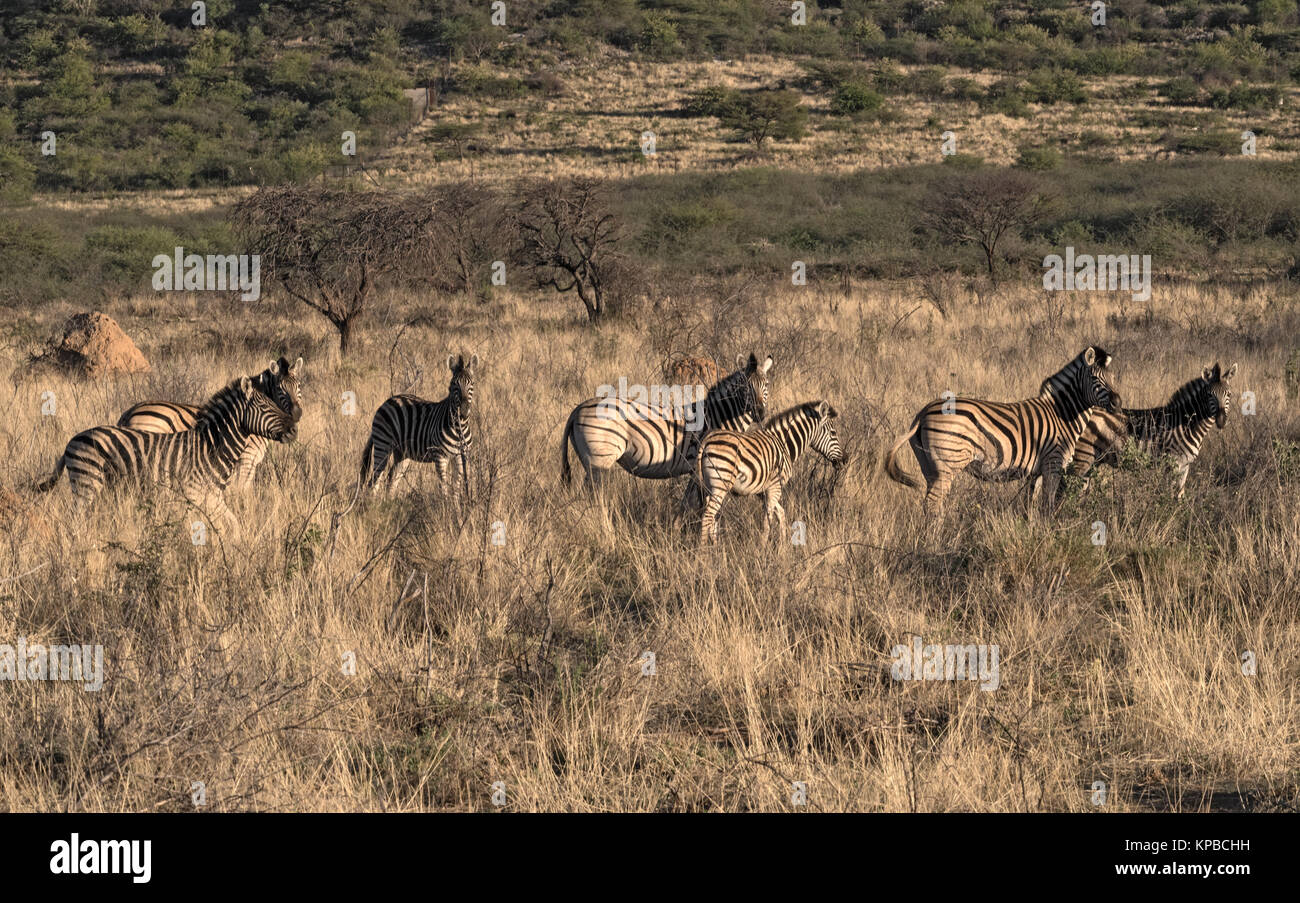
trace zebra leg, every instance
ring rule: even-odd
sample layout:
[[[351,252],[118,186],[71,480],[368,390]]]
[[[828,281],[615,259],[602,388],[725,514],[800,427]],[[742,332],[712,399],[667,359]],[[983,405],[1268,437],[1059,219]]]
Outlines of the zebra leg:
[[[927,490],[924,498],[923,507],[924,514],[929,518],[938,518],[942,513],[946,496],[949,492],[954,475],[952,471],[946,469],[942,470],[936,468],[936,474],[932,477],[927,473]]]
[[[1057,499],[1062,473],[1058,461],[1045,462],[1043,473],[1041,477],[1042,487],[1040,502],[1041,513],[1045,516],[1053,515],[1057,508]]]
[[[771,523],[774,514],[778,522],[777,542],[781,544],[785,537],[785,514],[784,509],[780,502],[782,495],[782,485],[778,483],[770,488],[765,495],[765,517],[764,534],[765,541],[770,530]]]
[[[395,494],[397,486],[404,476],[407,469],[410,465],[410,459],[404,458],[400,458],[394,453],[391,466],[388,472],[387,489],[390,496]]]
[[[1184,496],[1185,490],[1185,484],[1189,473],[1190,465],[1179,465],[1177,473],[1177,480],[1175,488],[1175,499],[1181,500]]]
[[[697,484],[693,478],[688,478],[687,484],[681,502],[681,512],[682,516],[687,517],[694,513],[699,511],[702,498],[702,494]]]
[[[377,446],[372,446],[371,453],[372,457],[367,489],[371,491],[375,490],[385,471],[390,465],[391,450],[387,449],[380,450]],[[388,475],[391,482],[391,469]],[[396,466],[396,461],[392,461],[392,465]]]
[[[703,543],[707,539],[711,542],[716,544],[718,531],[716,518],[719,510],[729,491],[729,487],[714,486],[709,489],[709,494],[704,504],[700,528],[700,542]]]
[[[239,489],[246,488],[252,484],[256,470],[265,456],[270,441],[261,436],[251,436],[238,461],[234,486]]]
[[[448,479],[450,458],[446,457],[438,457],[433,460],[439,481],[440,493],[445,497],[448,492]]]
[[[208,518],[209,522],[215,524],[216,517],[224,520],[229,530],[229,536],[233,539],[239,538],[241,534],[241,526],[237,518],[227,505],[221,490],[211,487],[203,489],[190,489],[183,492],[188,502],[202,514]]]

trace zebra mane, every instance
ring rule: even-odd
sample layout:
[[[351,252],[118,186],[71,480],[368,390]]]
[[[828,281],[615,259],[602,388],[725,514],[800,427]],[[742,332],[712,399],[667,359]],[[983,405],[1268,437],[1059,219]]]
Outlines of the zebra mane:
[[[240,382],[243,377],[237,377],[206,401],[200,408],[196,414],[195,430],[215,421],[221,412],[228,410],[236,406],[244,397]]]
[[[1081,370],[1088,366],[1084,361],[1084,357],[1089,349],[1094,350],[1097,360],[1108,362],[1112,358],[1111,354],[1099,346],[1090,346],[1081,352],[1061,369],[1044,380],[1040,387],[1039,398],[1055,398],[1055,386],[1062,385],[1067,385],[1073,382]]]
[[[1196,398],[1209,388],[1209,384],[1200,375],[1193,378],[1178,388],[1169,398],[1164,407],[1172,407],[1182,400]]]
[[[802,416],[806,416],[810,413],[810,409],[816,409],[817,401],[801,403],[771,416],[763,425],[764,429],[781,426]]]
[[[255,388],[267,395],[270,396],[273,383],[276,377],[271,372],[269,367],[250,378]],[[281,373],[285,372],[281,369]]]
[[[712,397],[716,400],[730,398],[741,393],[747,382],[747,371],[742,368],[731,373],[721,379],[706,390],[706,397]]]

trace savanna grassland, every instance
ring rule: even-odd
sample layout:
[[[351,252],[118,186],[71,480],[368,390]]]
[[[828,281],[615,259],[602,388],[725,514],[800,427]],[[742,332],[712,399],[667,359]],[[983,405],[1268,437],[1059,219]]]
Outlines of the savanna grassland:
[[[1115,2],[1102,29],[1082,2],[811,2],[808,28],[788,25],[789,4],[755,0],[516,0],[498,29],[475,0],[211,2],[212,27],[194,27],[171,0],[22,4],[0,29],[0,643],[102,644],[107,678],[99,693],[64,682],[0,682],[0,811],[192,811],[198,781],[209,811],[492,811],[502,799],[510,811],[791,811],[794,782],[807,784],[806,811],[1295,811],[1300,808],[1300,169],[1300,13],[1291,2]],[[683,485],[613,475],[599,491],[560,484],[561,431],[571,409],[603,385],[661,383],[663,364],[687,354],[731,363],[750,352],[774,357],[771,411],[822,398],[837,408],[850,466],[836,481],[825,463],[802,461],[783,501],[807,541],[763,543],[760,502],[733,497],[722,507],[720,544],[701,547],[679,506]],[[1018,486],[959,478],[940,522],[924,522],[920,493],[887,480],[881,460],[921,407],[944,393],[1016,401],[1092,343],[1108,349],[1125,406],[1154,407],[1212,363],[1240,364],[1225,429],[1211,433],[1179,501],[1166,463],[1133,457],[1082,492],[1072,480],[1056,516],[1026,515]],[[304,412],[296,441],[272,447],[251,488],[226,494],[243,530],[194,541],[197,514],[174,492],[111,491],[81,511],[64,482],[37,494],[70,437],[148,398],[198,402],[282,355],[305,358]],[[286,186],[331,194],[334,214],[369,201],[433,207],[420,263],[364,275],[353,342],[285,290],[284,265],[250,239],[233,210]],[[473,452],[444,495],[431,467],[413,464],[397,493],[352,501],[373,411],[394,392],[446,397],[448,354],[477,354]],[[597,313],[549,286],[519,227],[580,176],[613,229],[599,259],[611,299]],[[153,365],[148,373],[95,380],[34,363],[73,313],[108,313]],[[261,299],[150,289],[151,260],[180,246],[195,254],[265,253]],[[1152,257],[1152,293],[1044,291],[1042,261],[1065,250]],[[894,681],[891,651],[912,639],[999,647],[1001,683]],[[986,183],[1044,203],[1008,225],[989,254],[941,222],[954,191]],[[382,260],[386,233],[354,245]],[[414,116],[409,93],[423,91],[431,115]],[[40,153],[43,131],[58,133],[58,153]],[[357,138],[356,158],[340,154],[343,131]],[[343,258],[329,278],[357,275]]]
[[[1293,581],[1300,564],[1300,421],[1284,363],[1297,324],[1293,294],[1196,288],[1159,290],[1148,313],[1124,312],[1110,296],[1072,295],[1048,312],[1041,292],[954,293],[948,318],[912,303],[906,286],[880,286],[842,295],[792,290],[751,293],[731,316],[726,346],[775,356],[773,408],[822,397],[839,406],[852,464],[831,495],[825,470],[805,463],[785,502],[790,517],[807,523],[807,546],[759,547],[759,504],[735,498],[723,508],[723,543],[701,550],[675,513],[681,485],[614,478],[600,496],[559,487],[559,434],[570,406],[610,379],[654,381],[652,344],[634,322],[611,322],[595,334],[575,327],[573,312],[510,295],[454,310],[426,297],[392,296],[356,359],[339,361],[329,334],[282,305],[258,310],[203,297],[135,296],[113,311],[156,364],[155,373],[102,385],[49,376],[16,384],[5,425],[4,635],[104,644],[109,678],[99,694],[60,684],[6,688],[0,804],[9,809],[188,810],[192,781],[204,781],[213,810],[491,809],[491,784],[505,781],[511,808],[530,810],[786,810],[792,781],[807,781],[811,810],[1091,810],[1091,783],[1106,781],[1111,809],[1293,808],[1297,800],[1297,615]],[[1010,487],[961,482],[941,527],[925,532],[917,494],[884,479],[878,459],[922,402],[945,391],[1021,398],[1090,340],[1112,349],[1127,404],[1154,404],[1213,359],[1241,362],[1240,390],[1256,393],[1257,414],[1233,417],[1207,443],[1182,503],[1170,500],[1160,467],[1116,472],[1050,522],[1022,518]],[[307,357],[306,411],[296,443],[273,447],[254,487],[235,499],[244,535],[195,547],[183,504],[118,493],[77,517],[65,484],[48,497],[30,495],[71,433],[160,392],[197,399],[268,359],[267,336]],[[405,492],[361,504],[334,526],[351,497],[370,412],[392,391],[446,394],[445,348],[481,355],[468,500],[441,498],[432,469],[413,466]],[[916,633],[929,642],[998,644],[1002,686],[986,693],[971,682],[901,684],[889,679],[890,649]],[[70,308],[21,313],[53,329]],[[1259,671],[1244,677],[1237,656],[1253,650]],[[58,416],[39,414],[43,391],[57,396]],[[654,651],[657,674],[642,675],[643,651]],[[1092,544],[1096,520],[1108,524],[1105,546]],[[344,392],[356,392],[358,414],[343,414]],[[345,652],[356,654],[355,677],[341,667]]]

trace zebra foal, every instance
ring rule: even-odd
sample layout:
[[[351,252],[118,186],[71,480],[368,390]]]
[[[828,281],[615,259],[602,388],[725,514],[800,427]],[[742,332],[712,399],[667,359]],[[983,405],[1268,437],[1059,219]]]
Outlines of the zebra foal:
[[[1098,465],[1117,466],[1121,449],[1130,441],[1153,458],[1165,456],[1171,457],[1176,469],[1175,498],[1183,498],[1189,468],[1198,458],[1202,444],[1212,428],[1224,429],[1232,397],[1229,384],[1239,368],[1235,362],[1225,373],[1216,361],[1213,366],[1205,367],[1200,375],[1181,386],[1162,407],[1143,409],[1123,409],[1120,414],[1104,413],[1096,414],[1078,441],[1074,458],[1068,470],[1069,475],[1083,477],[1086,492],[1091,471]]]
[[[474,372],[478,365],[478,355],[473,355],[467,364],[463,356],[450,355],[446,361],[451,374],[447,398],[435,403],[409,394],[392,396],[379,407],[373,418],[370,435],[362,455],[359,485],[372,489],[387,470],[390,492],[401,478],[411,461],[434,463],[442,491],[446,494],[448,468],[452,458],[461,458],[462,477],[467,479],[463,464],[472,444],[472,435],[469,418],[474,391]]]
[[[696,462],[696,477],[705,498],[700,529],[700,540],[717,541],[717,514],[728,494],[747,495],[763,494],[765,499],[765,534],[770,531],[773,515],[778,519],[778,536],[784,535],[785,515],[781,500],[784,487],[792,475],[794,466],[804,451],[810,447],[830,461],[837,471],[843,465],[844,456],[836,425],[838,412],[824,400],[801,404],[776,415],[759,429],[746,432],[724,429],[712,431],[701,442]]]

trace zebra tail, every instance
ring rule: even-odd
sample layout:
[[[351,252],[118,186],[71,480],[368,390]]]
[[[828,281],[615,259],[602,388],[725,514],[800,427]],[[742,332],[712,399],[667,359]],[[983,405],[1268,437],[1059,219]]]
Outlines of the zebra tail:
[[[919,488],[921,484],[915,479],[902,471],[896,459],[897,454],[901,447],[909,441],[916,433],[920,422],[919,416],[914,422],[910,430],[898,439],[886,457],[884,462],[887,475],[891,480],[909,487]]]
[[[58,459],[56,463],[53,475],[47,480],[36,485],[35,490],[38,492],[48,492],[54,488],[65,469],[65,458],[62,454]]]
[[[578,409],[574,409],[568,419],[562,436],[560,454],[561,460],[561,480],[563,485],[568,486],[571,482],[571,467],[569,457],[569,448],[572,438],[574,422]]]

